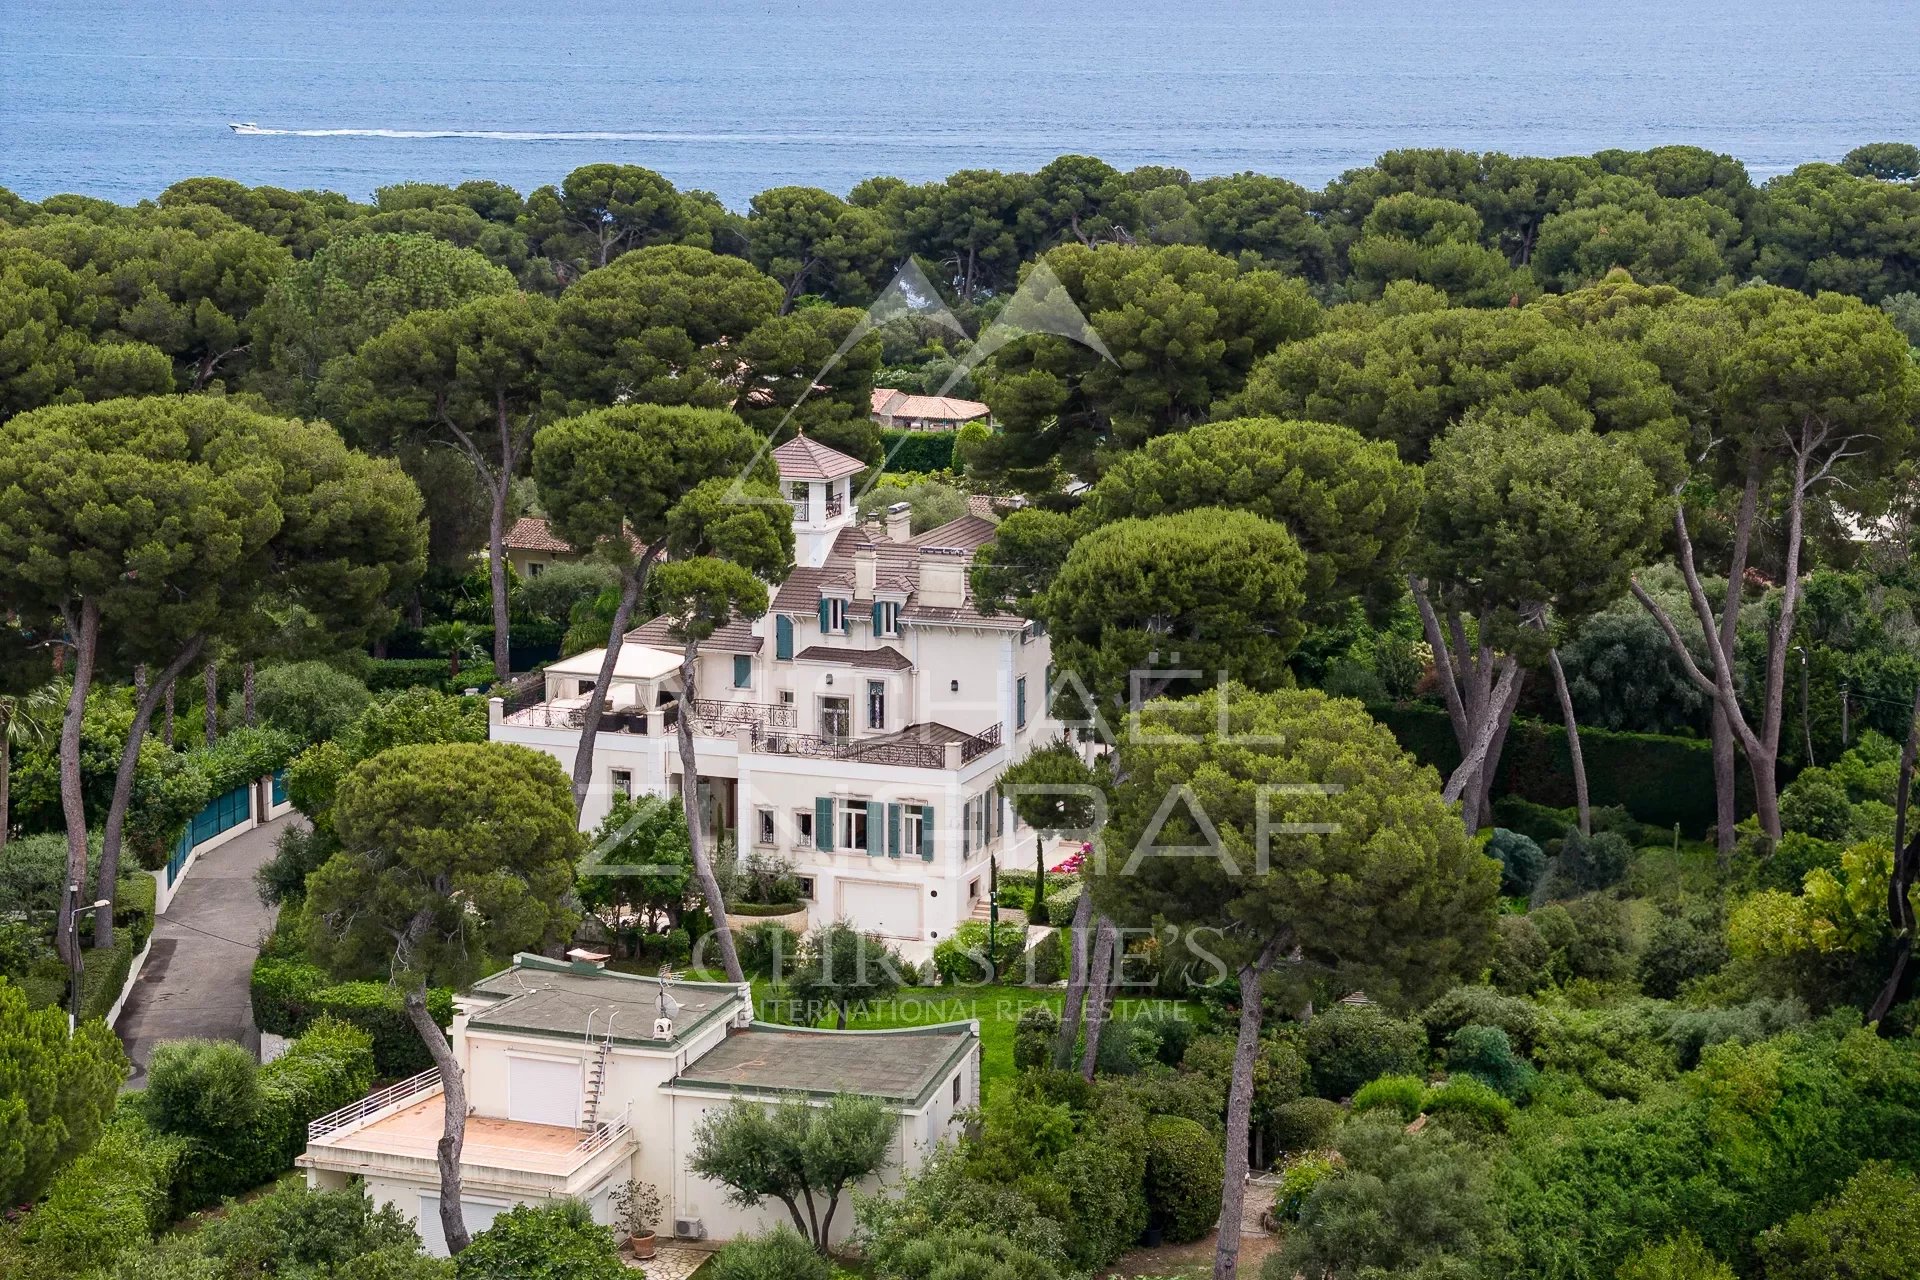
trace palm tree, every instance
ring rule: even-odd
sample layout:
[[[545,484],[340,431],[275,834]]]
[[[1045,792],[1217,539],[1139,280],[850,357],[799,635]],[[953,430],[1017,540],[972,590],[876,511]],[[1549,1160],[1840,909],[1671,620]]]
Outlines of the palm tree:
[[[423,643],[430,649],[447,654],[449,658],[449,679],[458,678],[461,658],[477,649],[479,631],[472,623],[456,620],[435,624],[424,629],[422,633]]]
[[[16,745],[25,747],[44,741],[62,714],[65,695],[57,682],[52,682],[19,696],[0,696],[0,847],[5,847],[10,827],[10,775],[12,750]]]

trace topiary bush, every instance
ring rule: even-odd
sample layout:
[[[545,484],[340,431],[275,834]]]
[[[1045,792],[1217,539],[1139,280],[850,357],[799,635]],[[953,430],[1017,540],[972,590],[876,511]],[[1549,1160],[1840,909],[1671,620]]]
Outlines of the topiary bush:
[[[1528,1054],[1541,1031],[1543,1019],[1538,1006],[1529,1000],[1504,994],[1489,987],[1464,985],[1449,989],[1418,1014],[1432,1044],[1444,1044],[1461,1027],[1473,1024],[1498,1027],[1506,1032],[1516,1051]]]
[[[1290,1152],[1320,1151],[1328,1147],[1337,1128],[1345,1113],[1338,1103],[1321,1097],[1307,1097],[1276,1107],[1269,1131],[1279,1151]]]
[[[1356,1114],[1381,1109],[1392,1109],[1408,1122],[1418,1117],[1428,1089],[1426,1081],[1419,1077],[1408,1075],[1381,1076],[1362,1086],[1353,1096],[1352,1109]]]
[[[1506,1130],[1514,1110],[1513,1104],[1492,1087],[1473,1075],[1455,1075],[1427,1092],[1421,1108],[1432,1116],[1471,1131],[1492,1133]]]
[[[1532,893],[1546,869],[1546,856],[1539,844],[1526,835],[1506,828],[1495,828],[1486,847],[1487,855],[1497,859],[1502,865],[1501,894],[1513,897],[1526,897]]]
[[[1054,1040],[1059,1028],[1059,1019],[1050,1006],[1037,1003],[1022,1010],[1016,1024],[1013,1049],[1015,1068],[1022,1071],[1050,1069]]]
[[[1316,1016],[1305,1025],[1305,1050],[1314,1092],[1324,1098],[1346,1098],[1370,1080],[1388,1074],[1415,1075],[1423,1070],[1427,1054],[1426,1032],[1420,1024],[1391,1017],[1376,1006],[1340,1004]]]
[[[1220,1215],[1224,1160],[1220,1146],[1207,1129],[1189,1119],[1163,1114],[1147,1122],[1148,1143],[1145,1186],[1153,1224],[1160,1227],[1167,1242],[1184,1243],[1200,1239],[1214,1227]]]
[[[833,1267],[810,1243],[791,1227],[782,1224],[760,1234],[740,1237],[730,1243],[711,1259],[703,1270],[710,1280],[830,1280]]]
[[[152,1054],[142,1101],[147,1116],[157,1129],[200,1143],[226,1145],[238,1131],[251,1124],[260,1107],[259,1068],[253,1056],[240,1043],[201,1039],[188,1039],[161,1043]]]
[[[1598,831],[1590,837],[1582,836],[1575,830],[1569,830],[1561,842],[1558,876],[1576,891],[1593,891],[1611,887],[1624,878],[1634,857],[1634,846],[1627,838],[1615,832]]]

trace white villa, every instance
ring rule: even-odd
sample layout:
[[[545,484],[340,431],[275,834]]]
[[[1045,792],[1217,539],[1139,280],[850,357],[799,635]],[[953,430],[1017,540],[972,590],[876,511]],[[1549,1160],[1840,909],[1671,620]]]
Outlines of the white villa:
[[[979,611],[967,581],[974,554],[995,537],[996,520],[974,513],[914,536],[905,503],[889,511],[884,525],[858,526],[851,483],[864,464],[801,435],[774,451],[782,491],[792,503],[797,562],[763,618],[732,622],[699,647],[696,669],[695,727],[705,830],[733,835],[741,857],[760,850],[792,861],[814,924],[843,917],[919,959],[986,903],[989,856],[1014,852],[1013,816],[995,785],[1006,766],[1061,730],[1046,717],[1050,646],[1043,632],[1021,617]],[[583,829],[596,827],[616,794],[680,794],[676,738],[679,648],[658,618],[626,635],[597,741]],[[605,650],[595,649],[547,666],[543,686],[490,704],[490,738],[546,750],[571,769],[588,697],[598,677]]]
[[[777,1200],[748,1210],[726,1204],[725,1189],[686,1170],[695,1127],[704,1115],[736,1098],[824,1097],[847,1092],[877,1098],[899,1118],[887,1165],[861,1187],[870,1192],[913,1172],[979,1096],[978,1023],[866,1032],[817,1031],[755,1023],[747,986],[673,982],[603,971],[593,959],[562,962],[524,954],[458,999],[450,1038],[466,1082],[470,1108],[462,1154],[462,1209],[469,1231],[478,1233],[512,1205],[566,1196],[585,1200],[599,1222],[612,1224],[610,1193],[629,1177],[654,1185],[663,1197],[659,1235],[720,1241],[790,1220]],[[309,1148],[298,1162],[312,1187],[339,1188],[358,1177],[376,1205],[392,1205],[416,1224],[429,1251],[444,1257],[436,1155],[444,1108],[438,1072],[429,1071],[309,1124]],[[850,1203],[835,1220],[836,1242],[852,1227]]]

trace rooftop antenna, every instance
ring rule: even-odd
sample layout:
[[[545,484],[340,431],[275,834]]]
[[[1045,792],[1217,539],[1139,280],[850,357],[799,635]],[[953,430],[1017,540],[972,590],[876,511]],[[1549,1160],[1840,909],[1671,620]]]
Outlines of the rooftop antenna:
[[[654,1040],[672,1040],[674,1033],[674,1020],[680,1009],[680,1003],[670,995],[669,988],[674,978],[671,967],[663,965],[658,974],[657,1016],[654,1026]]]

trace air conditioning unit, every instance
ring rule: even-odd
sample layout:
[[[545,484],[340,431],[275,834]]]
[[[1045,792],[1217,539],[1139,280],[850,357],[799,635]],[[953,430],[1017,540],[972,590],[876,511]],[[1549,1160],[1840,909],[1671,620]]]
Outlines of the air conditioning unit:
[[[702,1218],[674,1218],[674,1236],[679,1239],[688,1240],[696,1240],[705,1239],[707,1234]]]

